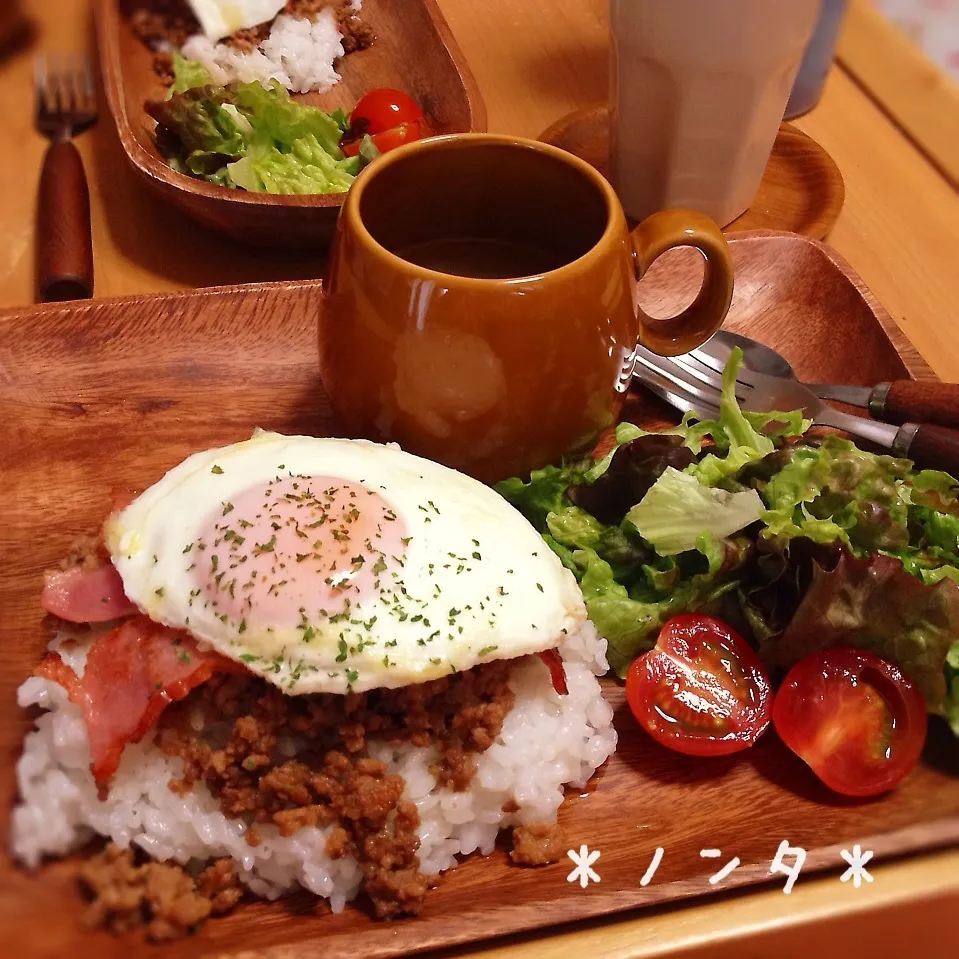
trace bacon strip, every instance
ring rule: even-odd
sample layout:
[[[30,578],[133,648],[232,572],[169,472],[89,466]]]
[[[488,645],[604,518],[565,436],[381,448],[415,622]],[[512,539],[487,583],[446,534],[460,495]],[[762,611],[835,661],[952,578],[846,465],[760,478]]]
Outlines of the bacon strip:
[[[244,668],[214,652],[201,652],[189,634],[158,625],[143,615],[127,620],[112,631],[97,638],[89,649],[83,676],[79,678],[56,653],[46,654],[34,674],[55,681],[66,689],[71,701],[80,706],[87,730],[91,756],[91,769],[97,783],[102,786],[108,783],[117,769],[124,746],[142,739],[168,704],[183,697],[218,671],[245,672]]]
[[[64,620],[75,623],[88,623],[105,622],[136,614],[138,608],[125,596],[122,580],[117,570],[110,562],[95,569],[88,569],[78,566],[65,570],[48,571],[44,578],[44,586],[41,603],[44,609]]]
[[[553,686],[557,693],[561,695],[568,695],[568,689],[564,667],[561,656],[556,648],[551,648],[538,654],[549,670]]]

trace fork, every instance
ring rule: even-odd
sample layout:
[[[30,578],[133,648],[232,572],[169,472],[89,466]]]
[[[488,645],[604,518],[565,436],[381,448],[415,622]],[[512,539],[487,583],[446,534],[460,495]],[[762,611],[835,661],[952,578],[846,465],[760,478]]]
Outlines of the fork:
[[[834,400],[867,409],[871,417],[888,423],[921,422],[951,428],[959,428],[959,384],[906,379],[882,382],[872,387],[845,384],[801,382],[822,400]],[[691,354],[716,370],[721,372],[733,349],[738,345],[743,351],[743,366],[755,372],[788,379],[799,379],[787,359],[775,349],[750,337],[722,328]]]
[[[42,56],[35,59],[35,121],[37,129],[52,141],[45,152],[39,186],[37,241],[37,277],[40,300],[48,302],[92,297],[93,289],[93,263],[88,184],[80,155],[71,138],[91,126],[96,120],[96,105],[90,65],[86,57],[50,59]]]
[[[959,431],[926,424],[907,423],[897,426],[855,416],[835,409],[824,402],[799,381],[759,373],[744,366],[738,371],[735,393],[743,409],[760,412],[799,409],[817,425],[837,428],[901,456],[909,456],[919,467],[945,470],[959,476]],[[722,365],[716,358],[701,350],[671,358],[665,358],[640,346],[636,350],[637,374],[640,379],[675,406],[688,401],[688,408],[695,408],[712,416],[719,407]]]

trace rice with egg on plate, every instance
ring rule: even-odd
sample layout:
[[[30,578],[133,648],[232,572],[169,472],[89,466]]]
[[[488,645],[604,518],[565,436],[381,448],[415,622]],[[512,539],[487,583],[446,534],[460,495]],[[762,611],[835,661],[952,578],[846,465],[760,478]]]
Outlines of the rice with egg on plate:
[[[42,708],[16,768],[20,799],[12,814],[13,855],[30,868],[99,836],[114,842],[80,869],[93,899],[90,922],[121,931],[143,923],[150,939],[184,935],[209,914],[235,906],[243,889],[269,899],[302,885],[338,910],[363,889],[379,918],[417,913],[436,876],[473,852],[492,853],[500,828],[513,827],[513,861],[527,866],[553,862],[566,851],[556,823],[566,784],[580,789],[616,747],[616,732],[598,678],[607,671],[606,644],[590,625],[576,580],[523,517],[494,490],[464,475],[390,445],[259,432],[247,441],[195,453],[106,520],[101,534],[76,543],[59,569],[45,573],[42,606],[62,624],[46,655],[17,693],[21,708]],[[129,849],[150,857],[137,865]]]

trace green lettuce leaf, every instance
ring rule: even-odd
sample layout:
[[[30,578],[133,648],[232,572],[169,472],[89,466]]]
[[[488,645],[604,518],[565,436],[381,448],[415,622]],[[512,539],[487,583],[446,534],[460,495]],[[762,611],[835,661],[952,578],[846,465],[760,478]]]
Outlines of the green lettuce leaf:
[[[773,440],[761,433],[740,408],[735,395],[736,377],[742,361],[742,350],[736,346],[724,367],[718,420],[709,423],[710,433],[717,448],[726,454],[722,456],[710,452],[688,470],[704,485],[714,485],[726,477],[736,474],[749,462],[763,457],[775,449]]]
[[[247,155],[227,167],[233,185],[250,191],[277,194],[311,194],[347,191],[354,177],[340,167],[341,161],[335,160],[310,133],[293,141],[288,152],[283,152],[260,139],[249,147]]]
[[[193,88],[213,85],[207,69],[199,62],[185,58],[178,52],[174,51],[171,56],[174,76],[174,80],[168,91],[167,98]]]
[[[244,136],[234,115],[223,106],[229,102],[229,91],[225,88],[202,86],[190,88],[166,101],[147,102],[146,109],[159,125],[177,138],[181,152],[185,157],[194,153],[215,154],[226,156],[239,155],[245,148]]]
[[[563,467],[547,466],[542,469],[532,471],[529,481],[514,477],[498,482],[493,488],[523,513],[530,522],[541,532],[545,532],[547,527],[547,518],[550,513],[559,513],[573,504],[567,494],[567,488],[581,480],[582,472],[574,467]]]
[[[342,133],[335,119],[329,114],[315,107],[294,101],[287,90],[274,79],[268,87],[256,82],[238,84],[232,100],[236,107],[247,116],[255,131],[273,142],[277,149],[287,152],[301,139],[310,138],[326,155],[334,160],[342,160],[344,156],[338,144]]]
[[[959,660],[956,638],[959,634],[959,585],[946,578],[934,586],[927,586],[910,574],[893,558],[878,553],[861,560],[844,550],[833,570],[814,564],[810,583],[783,633],[760,644],[760,653],[767,664],[787,668],[811,651],[837,646],[866,648],[899,665],[923,693],[929,711],[955,720],[959,707],[956,670]]]
[[[702,485],[694,476],[668,467],[637,505],[630,509],[626,517],[660,554],[671,555],[696,548],[697,540],[705,532],[715,539],[722,539],[744,528],[757,520],[763,511],[763,503],[756,491],[751,489],[734,493]]]
[[[909,544],[909,495],[904,483],[911,466],[911,461],[860,451],[851,441],[827,435],[818,447],[795,446],[784,452],[784,465],[766,481],[757,484],[766,507],[762,518],[767,527],[764,535],[785,538],[806,537],[821,543],[840,541],[863,551],[900,549]]]
[[[551,542],[573,552],[581,563],[587,552],[595,554],[610,565],[615,579],[631,589],[642,582],[655,592],[668,588],[674,582],[676,571],[671,561],[663,561],[629,524],[622,526],[607,526],[579,507],[573,506],[549,514],[546,520]],[[578,565],[575,556],[569,566],[578,576],[583,573],[585,566]]]
[[[578,505],[604,522],[612,524],[619,523],[631,508],[640,502],[668,466],[681,470],[694,463],[694,453],[684,445],[682,436],[670,434],[643,434],[618,446],[607,468],[597,477],[591,469],[586,471],[583,484],[572,487],[569,492],[570,498]]]
[[[339,147],[342,118],[293,100],[280,84],[241,83],[223,87],[196,84],[198,65],[181,59],[175,63],[180,85],[187,88],[162,102],[147,102],[146,109],[157,122],[157,143],[173,168],[224,186],[277,194],[308,194],[345,192],[358,172],[377,152],[372,144],[357,157],[346,158]]]
[[[645,602],[632,599],[625,586],[617,582],[611,567],[593,551],[583,551],[583,555],[576,558],[585,567],[580,583],[588,615],[600,634],[608,640],[607,658],[612,668],[622,676],[634,657],[654,646],[656,634],[664,621],[677,607],[676,602],[682,602],[677,592],[662,602]]]

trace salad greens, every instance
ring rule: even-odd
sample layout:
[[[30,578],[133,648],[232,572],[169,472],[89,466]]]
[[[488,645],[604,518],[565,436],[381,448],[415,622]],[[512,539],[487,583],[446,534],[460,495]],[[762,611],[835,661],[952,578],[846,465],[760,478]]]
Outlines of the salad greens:
[[[637,655],[653,646],[661,623],[679,611],[705,611],[726,619],[751,639],[768,667],[786,669],[812,650],[838,645],[867,647],[899,665],[923,692],[929,711],[945,716],[959,736],[959,481],[943,472],[913,469],[911,461],[867,452],[839,436],[806,437],[809,424],[800,411],[757,413],[740,409],[734,386],[742,355],[737,349],[726,366],[718,419],[704,421],[689,413],[671,432],[649,433],[627,423],[617,426],[613,448],[606,455],[533,471],[529,479],[510,478],[496,488],[524,513],[579,581],[590,618],[609,642],[608,661],[622,675]]]
[[[361,168],[379,154],[371,140],[365,137],[357,156],[346,158],[338,145],[349,121],[341,109],[331,114],[293,100],[284,88],[274,80],[268,87],[256,82],[214,86],[202,65],[173,53],[174,81],[167,100],[146,103],[147,112],[157,121],[157,145],[175,170],[221,185],[276,194],[332,193],[346,191]]]

